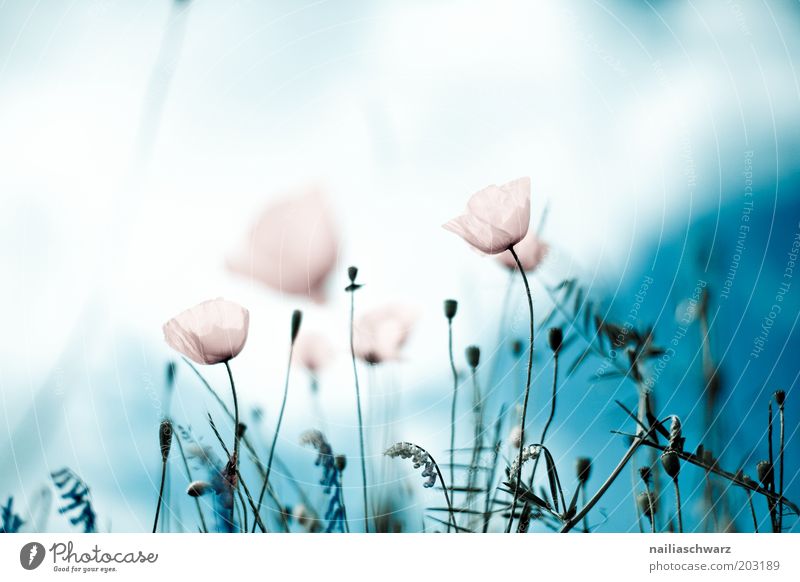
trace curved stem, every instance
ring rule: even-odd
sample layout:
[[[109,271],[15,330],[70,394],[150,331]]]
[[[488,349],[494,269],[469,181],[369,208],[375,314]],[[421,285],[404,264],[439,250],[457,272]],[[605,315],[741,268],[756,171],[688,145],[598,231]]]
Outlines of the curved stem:
[[[448,488],[438,464],[430,453],[419,447],[422,450],[428,455],[436,470],[438,476],[442,484],[443,491],[449,512],[450,519],[457,534],[458,533],[458,529],[448,490]]]
[[[267,489],[275,452],[276,446],[288,396],[288,389],[292,358],[293,354],[294,342],[292,341],[290,347],[282,402],[274,434],[266,467],[262,486],[256,506],[256,514],[259,515],[264,495]],[[254,523],[252,531],[255,532],[256,523]]]
[[[448,345],[450,366],[453,378],[453,394],[451,408],[451,414],[450,423],[451,427],[450,436],[450,481],[452,487],[455,483],[454,474],[455,433],[458,381],[458,376],[454,361],[453,350],[453,342],[452,319],[448,319]],[[448,522],[448,534],[450,530],[450,525]]]
[[[556,406],[558,371],[558,352],[554,352],[554,368],[552,390],[551,411],[541,434],[540,443],[544,445],[547,432],[554,418]],[[529,488],[533,488],[535,475],[539,464],[540,456],[537,456],[534,463],[529,482]]]
[[[234,381],[229,363],[229,360],[224,362],[227,371],[231,388],[233,398],[234,410],[234,438],[233,461],[234,465],[233,469],[237,477],[237,487],[239,482],[238,475],[239,451],[240,430],[239,429],[239,411],[237,394]],[[231,511],[231,523],[234,523],[234,509],[232,506]]]
[[[526,276],[522,265],[517,254],[512,246],[509,250],[515,261],[522,277],[525,287],[528,301],[530,320],[530,335],[529,358],[527,370],[526,384],[523,402],[523,406],[520,424],[520,442],[518,454],[518,469],[515,481],[515,486],[512,504],[506,531],[506,533],[509,533],[513,524],[514,515],[519,493],[519,486],[521,479],[523,449],[525,441],[524,436],[526,416],[529,397],[531,380],[534,348],[534,317],[532,296],[528,280]]]
[[[645,434],[640,437],[635,437],[633,442],[626,453],[612,472],[588,503],[561,527],[560,533],[567,533],[589,513],[596,503],[600,500],[607,490],[614,482],[627,463],[641,445],[644,439],[650,435],[657,425],[655,423]]]
[[[363,506],[364,508],[364,524],[365,532],[369,534],[369,510],[367,490],[367,475],[362,412],[360,390],[354,346],[354,290],[351,290],[350,321],[350,347],[356,394],[359,436],[361,469],[362,475]]]
[[[651,525],[651,533],[656,533],[655,520],[655,513],[654,508],[653,495],[648,485],[646,485],[646,494],[648,503],[649,513],[649,518]]]
[[[677,516],[679,529],[679,533],[683,533],[683,526],[681,506],[681,501],[679,485],[677,475],[673,480],[675,490],[676,502]]]
[[[163,497],[165,483],[167,463],[165,459],[162,463],[162,469],[160,486],[157,507],[152,533],[156,533],[157,529],[161,506]]]

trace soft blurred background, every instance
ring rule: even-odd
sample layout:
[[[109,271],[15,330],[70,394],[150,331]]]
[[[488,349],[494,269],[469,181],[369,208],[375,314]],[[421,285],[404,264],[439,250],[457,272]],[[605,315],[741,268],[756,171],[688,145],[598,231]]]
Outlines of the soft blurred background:
[[[176,355],[163,343],[161,326],[170,316],[205,299],[223,295],[251,309],[251,338],[233,368],[246,410],[263,409],[263,425],[248,428],[263,448],[271,437],[285,375],[291,310],[304,310],[304,326],[326,333],[337,353],[319,376],[319,402],[314,402],[305,371],[294,368],[278,454],[299,481],[320,499],[313,452],[297,442],[304,428],[324,428],[335,450],[350,457],[344,483],[349,514],[358,519],[360,498],[352,373],[348,351],[347,265],[360,268],[356,312],[395,301],[415,308],[417,317],[401,360],[361,371],[367,403],[372,462],[377,472],[385,437],[416,442],[446,458],[451,390],[443,298],[460,300],[454,331],[457,366],[466,373],[463,348],[472,343],[483,348],[480,376],[492,421],[503,403],[513,408],[524,370],[510,355],[513,339],[526,339],[527,311],[519,279],[504,307],[508,271],[440,227],[463,209],[469,195],[485,185],[531,175],[533,220],[553,249],[533,280],[537,318],[552,309],[544,286],[575,276],[604,310],[641,328],[655,326],[655,343],[667,347],[676,339],[675,355],[660,365],[655,390],[658,416],[681,415],[690,449],[710,440],[724,467],[755,473],[754,464],[766,456],[767,405],[774,389],[787,390],[787,496],[799,498],[797,417],[799,283],[794,280],[800,216],[800,80],[795,69],[800,53],[800,10],[796,2],[448,1],[354,1],[88,0],[80,2],[6,0],[0,4],[0,322],[0,499],[11,497],[29,529],[69,530],[65,515],[39,516],[52,472],[67,465],[90,485],[100,531],[149,531],[159,479],[157,424],[165,413],[215,446],[204,413],[225,418],[188,368],[179,363],[175,392],[167,399],[163,369]],[[322,302],[266,287],[225,267],[265,207],[312,186],[323,192],[336,224],[337,258]],[[627,379],[595,380],[596,359],[563,384],[549,444],[572,492],[574,458],[583,454],[596,461],[590,486],[597,487],[624,450],[624,438],[609,431],[632,426],[613,399],[636,406],[635,391]],[[709,292],[710,348],[723,378],[709,429],[699,321],[680,332],[680,317],[701,280]],[[441,503],[436,490],[424,490],[408,464],[397,461],[391,477],[408,530],[419,531],[423,507]],[[591,516],[599,531],[637,531],[627,471]],[[546,417],[551,367],[542,333],[528,426],[537,435]],[[684,470],[687,529],[708,530],[701,470]],[[197,530],[179,464],[173,465],[171,530]],[[743,492],[730,492],[730,529],[750,530]],[[229,398],[224,367],[202,370],[223,398]],[[471,412],[464,397],[459,442],[469,443]],[[275,486],[296,504],[284,471],[276,471]],[[576,340],[564,360],[573,361],[583,342]]]

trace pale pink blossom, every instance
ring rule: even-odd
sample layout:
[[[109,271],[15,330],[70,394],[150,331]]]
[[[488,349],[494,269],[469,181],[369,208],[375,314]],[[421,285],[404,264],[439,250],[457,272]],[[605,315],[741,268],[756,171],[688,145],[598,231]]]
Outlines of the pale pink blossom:
[[[400,305],[389,305],[365,313],[356,320],[354,327],[354,350],[357,357],[370,364],[375,364],[399,359],[401,350],[409,336],[413,325],[417,318],[416,311],[406,306]]]
[[[502,253],[522,240],[527,235],[530,219],[530,178],[524,177],[499,186],[491,185],[472,195],[468,203],[465,213],[446,223],[443,227],[461,237],[476,249],[487,254],[497,254]]]
[[[318,374],[333,358],[334,348],[328,339],[322,334],[312,331],[301,331],[296,340],[294,346],[294,357],[297,362],[309,372],[314,375]]]
[[[247,338],[249,325],[249,311],[238,304],[221,298],[206,301],[184,311],[165,323],[163,327],[164,336],[168,345],[198,364],[214,364],[227,361],[238,355],[244,346]]]
[[[537,269],[546,257],[550,249],[548,244],[541,239],[531,230],[514,248],[525,272],[531,272]],[[506,267],[513,270],[518,266],[510,251],[506,251],[497,255],[497,259]]]
[[[316,188],[311,188],[301,193],[296,194],[275,203],[266,208],[253,227],[242,249],[227,261],[228,268],[237,274],[249,277],[279,292],[307,296],[318,302],[324,301],[324,285],[336,263],[339,246],[338,232],[329,206],[322,192]]]

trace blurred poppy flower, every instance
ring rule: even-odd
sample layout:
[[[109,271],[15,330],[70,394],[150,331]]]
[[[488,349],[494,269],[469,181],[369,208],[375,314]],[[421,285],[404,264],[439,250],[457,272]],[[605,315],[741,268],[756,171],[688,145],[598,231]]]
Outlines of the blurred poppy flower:
[[[338,234],[331,211],[322,192],[315,187],[289,197],[268,206],[255,223],[242,249],[227,261],[228,268],[233,272],[253,279],[275,290],[295,295],[307,296],[318,303],[324,301],[324,285],[336,262],[339,245]]]

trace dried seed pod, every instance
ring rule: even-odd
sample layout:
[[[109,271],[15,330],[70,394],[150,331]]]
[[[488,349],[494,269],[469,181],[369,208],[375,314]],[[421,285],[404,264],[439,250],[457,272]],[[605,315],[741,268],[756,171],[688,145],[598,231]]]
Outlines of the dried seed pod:
[[[667,475],[676,480],[680,470],[680,459],[676,451],[668,449],[661,456],[661,463]]]
[[[639,468],[639,474],[642,480],[646,486],[649,486],[651,478],[651,468],[648,466],[644,466]]]
[[[170,451],[172,440],[172,425],[171,420],[165,419],[160,423],[159,434],[160,447],[163,462],[166,462]]]
[[[684,440],[682,436],[682,427],[680,419],[676,416],[672,416],[670,431],[669,442],[669,448],[675,451],[682,451]]]
[[[785,402],[785,398],[786,394],[784,390],[777,390],[774,394],[774,396],[775,400],[779,407],[783,407]]]
[[[524,348],[522,340],[514,340],[511,346],[512,350],[512,354],[516,357],[521,357]]]
[[[451,299],[446,299],[444,302],[444,311],[445,315],[448,320],[452,320],[455,316],[457,312],[458,304],[457,300]]]

